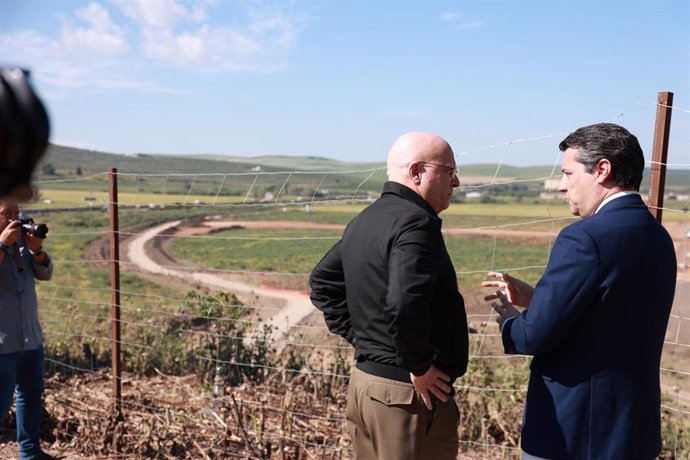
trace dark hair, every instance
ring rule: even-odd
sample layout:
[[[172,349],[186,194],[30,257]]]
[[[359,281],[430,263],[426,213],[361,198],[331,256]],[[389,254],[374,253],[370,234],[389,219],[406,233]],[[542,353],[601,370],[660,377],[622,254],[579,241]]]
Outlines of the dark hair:
[[[37,164],[44,155],[48,145],[49,129],[49,120],[44,106],[30,84],[28,71],[18,68],[8,68],[0,67],[0,197],[23,199],[30,198],[32,191],[30,184],[33,171]]]
[[[608,159],[612,166],[612,182],[623,190],[630,190],[639,191],[644,169],[644,158],[642,150],[636,137],[623,127],[610,123],[601,123],[582,127],[569,135],[558,145],[561,152],[573,147],[578,150],[578,159],[590,174],[601,159]]]

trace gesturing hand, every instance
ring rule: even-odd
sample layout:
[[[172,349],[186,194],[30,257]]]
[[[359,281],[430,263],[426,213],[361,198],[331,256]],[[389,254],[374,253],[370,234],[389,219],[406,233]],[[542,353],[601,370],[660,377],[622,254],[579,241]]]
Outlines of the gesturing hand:
[[[501,301],[500,305],[495,302],[490,303],[492,307],[499,315],[496,320],[501,328],[502,329],[504,322],[509,319],[519,316],[520,312],[511,304],[501,291],[496,291],[496,297]]]
[[[534,288],[526,283],[505,273],[494,272],[490,272],[486,275],[497,279],[496,281],[488,281],[482,282],[482,287],[489,287],[498,288],[511,304],[526,308],[529,306],[534,290]],[[496,293],[485,296],[484,300],[489,301],[499,299]]]

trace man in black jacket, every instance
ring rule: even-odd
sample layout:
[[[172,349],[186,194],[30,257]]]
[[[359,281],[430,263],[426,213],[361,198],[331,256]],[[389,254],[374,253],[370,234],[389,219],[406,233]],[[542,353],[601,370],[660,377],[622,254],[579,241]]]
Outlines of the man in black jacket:
[[[453,150],[445,140],[433,134],[413,132],[401,136],[390,149],[387,166],[389,182],[385,183],[381,197],[357,216],[347,227],[341,240],[333,246],[312,272],[310,280],[312,302],[323,313],[330,331],[343,337],[355,348],[356,364],[351,376],[348,391],[347,418],[357,460],[376,459],[455,459],[457,455],[459,413],[453,397],[453,381],[465,373],[468,359],[468,335],[464,300],[458,289],[455,270],[446,249],[441,230],[440,212],[448,208],[453,190],[459,183]]]

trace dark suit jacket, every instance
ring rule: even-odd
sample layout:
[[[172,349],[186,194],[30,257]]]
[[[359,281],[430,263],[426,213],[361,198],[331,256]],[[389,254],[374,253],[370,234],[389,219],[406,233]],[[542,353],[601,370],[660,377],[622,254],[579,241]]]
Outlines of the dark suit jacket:
[[[545,272],[535,289],[529,308],[514,320],[505,323],[502,334],[506,352],[533,355],[522,433],[522,448],[530,454],[551,459],[651,459],[661,451],[659,377],[660,357],[674,293],[677,267],[673,243],[667,232],[653,217],[639,196],[634,194],[617,198],[607,204],[596,214],[581,220],[563,229],[556,240]]]

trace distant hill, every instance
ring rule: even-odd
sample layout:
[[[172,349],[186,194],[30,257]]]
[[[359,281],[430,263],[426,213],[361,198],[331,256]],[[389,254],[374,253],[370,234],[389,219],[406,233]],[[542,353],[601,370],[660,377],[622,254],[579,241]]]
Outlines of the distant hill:
[[[385,162],[363,163],[352,163],[320,157],[306,156],[269,156],[247,157],[228,156],[218,155],[189,155],[184,158],[220,161],[222,162],[241,163],[251,162],[254,165],[281,170],[290,170],[297,169],[303,171],[341,171],[369,169],[381,169],[386,167]]]
[[[136,173],[147,174],[166,173],[189,174],[216,173],[233,173],[250,172],[256,163],[245,161],[229,162],[203,158],[168,155],[134,154],[130,155],[117,154],[60,146],[51,144],[37,171],[41,176],[44,165],[51,165],[58,174],[69,175],[80,167],[84,175],[107,171],[114,166],[120,173]],[[274,167],[267,170],[275,170]]]
[[[253,172],[258,165],[262,171],[271,172],[287,171],[326,172],[363,171],[379,169],[385,173],[386,162],[376,162],[364,163],[346,162],[320,157],[269,156],[247,157],[212,155],[162,155],[144,154],[122,155],[55,145],[51,145],[38,170],[38,176],[43,177],[42,170],[45,165],[51,165],[59,175],[72,175],[79,167],[84,175],[104,172],[114,166],[120,173],[161,174],[192,174],[215,173],[223,174]],[[549,176],[554,168],[550,166],[541,166],[519,167],[502,165],[496,177],[524,179]],[[497,164],[461,165],[461,175],[466,176],[484,176],[493,177],[496,172]]]
[[[77,175],[78,170],[82,176],[105,172],[114,166],[119,173],[134,174],[225,174],[250,173],[257,172],[257,167],[264,172],[327,172],[334,175],[333,181],[343,188],[356,187],[361,180],[367,179],[367,189],[379,189],[385,179],[385,162],[367,163],[346,162],[320,157],[267,156],[247,157],[212,155],[162,155],[146,154],[122,155],[55,145],[50,145],[47,153],[37,170],[37,180],[48,180],[56,177],[71,177]],[[465,177],[469,182],[471,178],[492,178],[526,180],[561,176],[558,169],[547,165],[522,167],[503,165],[496,172],[498,164],[461,164],[461,182]],[[667,174],[667,189],[679,192],[690,192],[690,171],[668,169]],[[647,169],[643,183],[643,189],[647,188],[649,173]],[[371,170],[379,169],[374,176],[370,177]],[[350,171],[362,171],[359,173],[344,173]]]
[[[254,164],[282,170],[291,169],[297,169],[303,171],[341,171],[371,169],[377,168],[386,169],[386,162],[371,163],[354,163],[320,157],[314,157],[306,156],[302,157],[272,156],[245,157],[214,155],[193,155],[186,157],[237,163],[250,161]],[[540,177],[550,177],[553,166],[540,166],[518,167],[507,165],[502,165],[497,176],[503,178],[526,179]],[[460,164],[461,176],[470,176],[493,177],[498,165],[494,164],[470,164],[466,165]]]
[[[346,193],[358,190],[363,193],[379,190],[386,179],[385,164],[350,164],[324,159],[283,157],[249,158],[227,157],[141,154],[123,155],[54,145],[50,145],[46,155],[36,169],[35,179],[42,187],[57,188],[68,188],[97,187],[92,183],[80,185],[75,179],[105,173],[111,168],[116,168],[118,173],[123,175],[119,181],[120,187],[140,191],[165,189],[170,192],[184,193],[191,189],[199,193],[211,193],[238,194],[256,188],[256,192],[279,192],[283,183],[288,184],[295,193],[306,193],[317,188]],[[101,189],[107,186],[104,175],[96,179]],[[259,173],[276,173],[261,178],[254,183]],[[236,175],[228,181],[223,175]],[[155,177],[144,177],[139,180],[136,175]],[[366,181],[366,189],[359,186]],[[67,179],[64,183],[58,181]]]

